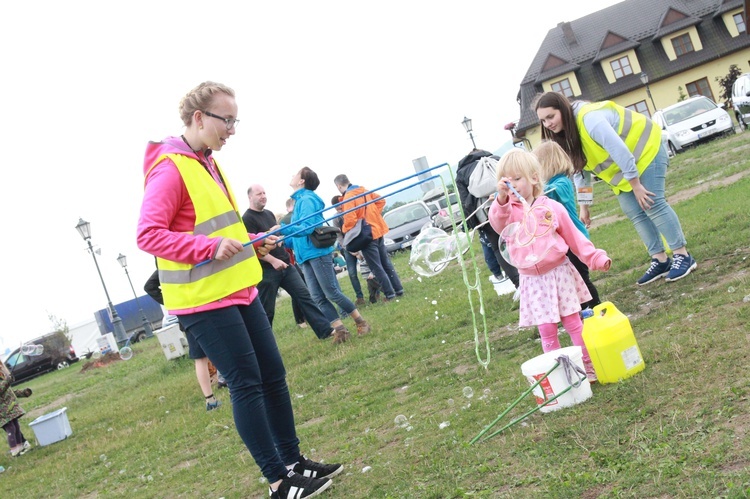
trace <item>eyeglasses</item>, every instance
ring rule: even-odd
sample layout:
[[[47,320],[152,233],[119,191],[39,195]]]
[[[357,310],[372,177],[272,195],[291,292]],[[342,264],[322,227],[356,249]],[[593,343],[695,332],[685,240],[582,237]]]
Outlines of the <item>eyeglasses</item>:
[[[241,120],[230,118],[225,118],[207,111],[202,111],[205,115],[221,120],[225,122],[226,128],[228,131],[234,128]]]

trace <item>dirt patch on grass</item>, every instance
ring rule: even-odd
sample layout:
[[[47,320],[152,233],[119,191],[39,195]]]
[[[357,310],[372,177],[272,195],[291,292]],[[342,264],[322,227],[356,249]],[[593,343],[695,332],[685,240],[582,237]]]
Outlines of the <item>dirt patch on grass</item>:
[[[680,202],[691,198],[697,195],[708,191],[716,187],[721,187],[730,185],[750,174],[750,169],[730,176],[704,182],[691,188],[685,189],[671,196],[668,196],[667,199],[670,204],[676,204]],[[591,229],[621,220],[626,218],[625,214],[620,213],[598,218],[592,218]]]
[[[76,397],[80,395],[80,393],[70,393],[72,394],[67,394],[43,406],[38,407],[33,410],[27,412],[26,415],[29,418],[33,420],[40,416],[64,406],[65,403]]]
[[[98,368],[106,366],[114,362],[117,362],[122,360],[119,354],[111,353],[107,353],[99,358],[94,360],[89,361],[83,364],[80,372],[83,373],[89,370]]]

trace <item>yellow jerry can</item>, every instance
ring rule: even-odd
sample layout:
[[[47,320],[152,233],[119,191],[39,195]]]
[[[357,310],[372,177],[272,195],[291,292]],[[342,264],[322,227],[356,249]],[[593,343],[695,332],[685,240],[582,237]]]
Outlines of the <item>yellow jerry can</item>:
[[[594,307],[593,315],[583,320],[583,339],[592,361],[599,382],[604,384],[617,382],[630,377],[645,369],[645,364],[628,318],[623,314],[610,302],[604,302]]]

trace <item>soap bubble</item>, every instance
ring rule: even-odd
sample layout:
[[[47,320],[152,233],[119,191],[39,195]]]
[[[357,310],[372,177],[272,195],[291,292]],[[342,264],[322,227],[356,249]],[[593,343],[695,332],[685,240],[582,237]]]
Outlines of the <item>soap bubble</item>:
[[[462,391],[464,396],[467,398],[472,398],[474,394],[474,392],[472,388],[468,386],[465,386]]]
[[[158,399],[159,403],[165,403],[166,399],[164,396],[160,396]]]
[[[450,397],[447,401],[447,403],[449,406],[453,406],[455,403],[453,399],[451,398]]]
[[[121,349],[120,350],[120,356],[122,360],[126,360],[126,361],[132,358],[133,354],[133,353],[132,349],[128,346],[126,346]]]
[[[361,471],[362,473],[366,473],[372,470],[372,467],[370,466],[364,466]]]
[[[394,422],[398,427],[402,427],[408,426],[408,420],[405,415],[400,415],[395,416]]]
[[[99,350],[95,350],[91,355],[92,359],[96,360],[100,358],[101,357],[101,353]]]
[[[746,295],[743,299],[744,304],[745,303],[749,303],[750,301],[750,295]]]
[[[491,393],[491,390],[489,388],[485,388],[483,391],[483,395],[486,397],[489,397]]]
[[[43,354],[44,350],[44,346],[35,344],[26,344],[21,346],[21,353],[25,355],[32,356],[38,356]]]
[[[441,429],[441,430],[451,425],[449,421],[444,421],[439,424],[439,429]]]
[[[463,232],[455,231],[450,235],[440,229],[433,227],[422,228],[420,233],[413,241],[409,264],[414,271],[422,276],[429,277],[436,275],[442,271],[450,262],[458,257],[459,252],[463,254],[469,249],[470,243],[469,237]]]
[[[547,255],[550,249],[557,244],[558,237],[555,229],[557,224],[551,209],[543,205],[538,205],[524,210],[524,215],[521,221],[512,223],[506,226],[500,234],[500,251],[503,258],[517,268],[529,268],[534,266]]]
[[[102,462],[106,462],[107,461],[107,457],[106,454],[103,454],[99,456],[99,458]]]
[[[733,286],[729,286],[727,291],[729,292],[727,293],[732,293],[736,290],[735,289]]]

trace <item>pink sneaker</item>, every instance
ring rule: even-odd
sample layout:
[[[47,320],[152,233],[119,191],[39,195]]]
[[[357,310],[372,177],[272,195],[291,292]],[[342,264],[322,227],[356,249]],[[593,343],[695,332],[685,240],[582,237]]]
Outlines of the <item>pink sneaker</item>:
[[[590,359],[588,360],[584,360],[584,366],[586,374],[588,381],[592,384],[597,382],[598,380],[594,367]]]

